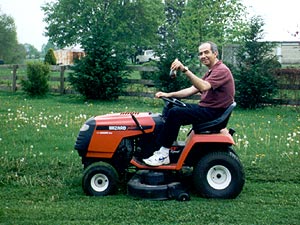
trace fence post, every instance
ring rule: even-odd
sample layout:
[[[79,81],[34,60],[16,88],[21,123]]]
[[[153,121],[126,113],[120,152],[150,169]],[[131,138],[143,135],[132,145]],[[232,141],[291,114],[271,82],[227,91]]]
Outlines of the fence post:
[[[17,79],[17,70],[19,66],[17,65],[13,65],[13,74],[12,87],[12,91],[15,92],[16,92],[17,88],[17,81],[16,83]]]
[[[65,73],[66,66],[60,66],[60,94],[64,94],[64,71]]]

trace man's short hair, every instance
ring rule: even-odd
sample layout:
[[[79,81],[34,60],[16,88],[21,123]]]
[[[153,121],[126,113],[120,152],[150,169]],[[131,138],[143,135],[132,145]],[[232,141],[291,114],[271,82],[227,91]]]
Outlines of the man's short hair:
[[[218,48],[216,44],[215,43],[211,41],[206,41],[208,42],[204,42],[200,44],[200,46],[207,43],[210,44],[211,48],[211,50],[214,54],[216,52],[218,56],[219,51],[218,53]]]

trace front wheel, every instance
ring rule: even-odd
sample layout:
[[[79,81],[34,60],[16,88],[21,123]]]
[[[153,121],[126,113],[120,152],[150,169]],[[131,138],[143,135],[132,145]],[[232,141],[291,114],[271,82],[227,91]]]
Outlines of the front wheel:
[[[243,166],[237,156],[230,151],[226,152],[213,152],[206,155],[198,161],[194,169],[193,176],[194,185],[196,190],[201,196],[209,198],[234,198],[239,195],[243,188],[245,182]]]
[[[117,188],[118,178],[118,174],[114,168],[114,167],[107,163],[103,162],[95,162],[97,163],[93,163],[86,168],[83,175],[82,184],[83,189],[86,194],[92,196],[103,196],[111,194],[115,192]]]

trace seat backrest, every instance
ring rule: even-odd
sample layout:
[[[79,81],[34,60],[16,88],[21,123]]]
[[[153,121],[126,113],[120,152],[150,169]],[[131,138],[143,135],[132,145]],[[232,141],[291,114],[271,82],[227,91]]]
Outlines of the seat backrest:
[[[233,102],[225,111],[221,116],[214,120],[208,122],[196,124],[192,124],[193,128],[192,128],[196,134],[203,133],[219,133],[221,129],[225,128],[226,127],[229,120],[231,114],[233,110],[236,106],[236,102]]]

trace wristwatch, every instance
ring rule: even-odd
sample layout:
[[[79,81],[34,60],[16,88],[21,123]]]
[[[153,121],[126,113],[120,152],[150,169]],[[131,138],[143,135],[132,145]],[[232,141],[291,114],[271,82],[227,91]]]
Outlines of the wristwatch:
[[[186,65],[182,71],[184,73],[188,71],[189,69]]]

